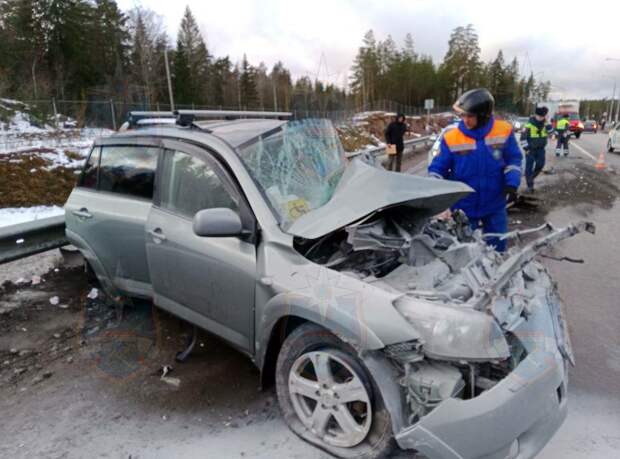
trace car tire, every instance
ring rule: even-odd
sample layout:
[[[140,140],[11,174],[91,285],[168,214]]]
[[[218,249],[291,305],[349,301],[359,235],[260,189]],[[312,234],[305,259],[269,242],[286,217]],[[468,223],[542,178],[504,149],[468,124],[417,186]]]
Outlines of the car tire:
[[[613,153],[614,151],[614,147],[612,145],[611,140],[612,139],[608,140],[607,146],[607,150],[609,153]]]
[[[577,132],[575,135],[576,139],[579,139],[581,135],[581,132]]]
[[[278,400],[283,417],[291,430],[301,438],[339,458],[377,459],[390,457],[395,447],[390,417],[375,383],[354,349],[323,328],[312,323],[307,323],[294,330],[286,339],[279,353],[276,368],[276,387]],[[338,404],[338,387],[342,387],[341,398],[346,397],[345,384],[355,388],[354,402]],[[322,374],[327,367],[333,385],[321,385],[327,379],[319,377],[314,367],[324,365]],[[353,419],[357,425],[348,433],[341,425],[341,415],[350,424]],[[299,380],[303,381],[303,392],[312,391],[313,398],[300,394]],[[316,428],[316,421],[324,426]]]

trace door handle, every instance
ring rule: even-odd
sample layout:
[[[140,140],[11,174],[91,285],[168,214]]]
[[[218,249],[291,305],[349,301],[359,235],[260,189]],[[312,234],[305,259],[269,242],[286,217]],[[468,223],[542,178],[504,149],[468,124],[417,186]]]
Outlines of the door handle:
[[[157,229],[149,230],[148,232],[149,236],[150,234],[155,241],[155,242],[159,241],[160,242],[164,241],[167,239],[160,228],[155,228]]]
[[[80,218],[87,219],[89,219],[93,218],[93,215],[89,212],[87,208],[82,208],[79,210],[73,211],[72,214]]]

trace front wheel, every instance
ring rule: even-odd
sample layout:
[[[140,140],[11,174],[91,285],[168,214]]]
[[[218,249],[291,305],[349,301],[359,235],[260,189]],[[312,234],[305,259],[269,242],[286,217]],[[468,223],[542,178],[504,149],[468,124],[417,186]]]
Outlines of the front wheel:
[[[614,153],[614,147],[612,145],[611,139],[609,139],[607,144],[607,148],[608,152],[612,153],[613,151]]]
[[[579,132],[575,133],[576,140],[577,139],[579,139],[581,135],[581,132]]]
[[[291,430],[300,437],[339,458],[358,458],[371,459],[389,457],[394,445],[390,416],[385,407],[378,389],[354,350],[324,328],[308,323],[294,330],[285,341],[279,353],[276,370],[276,387],[279,404],[283,415]]]

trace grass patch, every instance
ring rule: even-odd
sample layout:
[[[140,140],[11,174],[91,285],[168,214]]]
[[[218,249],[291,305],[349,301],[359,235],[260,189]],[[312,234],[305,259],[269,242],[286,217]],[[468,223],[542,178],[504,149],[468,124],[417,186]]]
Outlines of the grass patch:
[[[50,162],[36,155],[37,152],[53,152],[53,150],[40,149],[35,152],[23,153],[13,153],[0,156],[0,208],[9,207],[28,207],[40,205],[64,205],[78,178],[77,170],[63,167],[58,167],[48,171],[44,169]],[[72,152],[72,158],[78,159],[82,157]]]

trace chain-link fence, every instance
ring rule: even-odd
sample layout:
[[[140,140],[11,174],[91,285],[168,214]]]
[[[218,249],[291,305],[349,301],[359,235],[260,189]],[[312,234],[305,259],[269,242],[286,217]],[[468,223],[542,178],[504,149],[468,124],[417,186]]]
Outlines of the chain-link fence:
[[[154,103],[129,103],[113,99],[107,100],[38,100],[24,101],[32,122],[41,126],[48,125],[60,128],[85,127],[96,128],[117,129],[127,120],[130,111],[171,111],[171,106],[167,104]],[[340,110],[327,110],[307,109],[303,107],[279,108],[279,111],[290,111],[295,119],[316,118],[327,118],[336,123],[347,123],[360,113],[378,111],[393,113],[401,113],[411,116],[425,115],[427,113],[422,106],[409,106],[390,101],[378,101],[362,106],[354,106]],[[210,106],[191,104],[175,104],[175,109],[211,110],[243,110],[262,111],[260,107],[232,106]],[[449,107],[435,107],[431,113],[436,113],[449,110]]]

